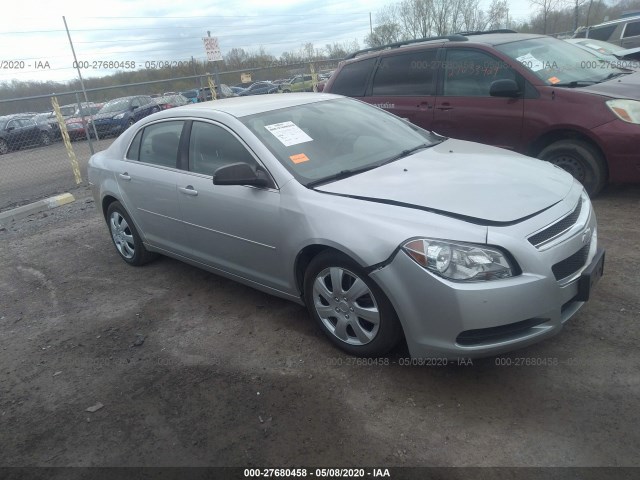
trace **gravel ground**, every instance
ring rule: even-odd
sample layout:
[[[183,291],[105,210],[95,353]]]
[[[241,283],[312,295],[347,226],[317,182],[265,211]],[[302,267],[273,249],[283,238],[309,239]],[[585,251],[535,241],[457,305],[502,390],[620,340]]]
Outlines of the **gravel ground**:
[[[599,241],[607,250],[605,273],[588,305],[555,338],[502,357],[476,360],[472,364],[431,367],[400,366],[407,352],[401,348],[375,365],[363,365],[334,349],[316,328],[302,307],[164,257],[143,268],[131,268],[118,258],[105,225],[86,189],[76,190],[77,202],[12,224],[0,231],[0,466],[390,466],[640,466],[639,366],[640,264],[638,212],[640,205],[640,187],[611,187],[594,202],[599,221]],[[542,365],[516,365],[523,358]]]

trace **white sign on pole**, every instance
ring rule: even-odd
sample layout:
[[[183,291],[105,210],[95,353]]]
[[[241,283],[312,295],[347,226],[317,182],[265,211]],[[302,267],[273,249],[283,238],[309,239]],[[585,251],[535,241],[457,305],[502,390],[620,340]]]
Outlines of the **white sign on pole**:
[[[222,53],[219,46],[217,37],[204,37],[203,40],[208,62],[209,61],[219,61],[223,60]]]

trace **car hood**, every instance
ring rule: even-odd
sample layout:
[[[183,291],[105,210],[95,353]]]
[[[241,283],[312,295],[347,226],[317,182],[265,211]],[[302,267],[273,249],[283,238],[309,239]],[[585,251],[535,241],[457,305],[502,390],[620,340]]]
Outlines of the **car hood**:
[[[113,117],[122,113],[126,113],[128,111],[126,110],[121,110],[123,111],[104,113],[98,113],[94,115],[91,117],[93,121],[96,121],[106,119],[112,119]]]
[[[640,99],[640,72],[636,72],[616,78],[594,85],[580,88],[579,91],[616,98]]]
[[[449,139],[436,146],[418,152],[408,157],[357,175],[316,187],[315,191],[357,198],[363,200],[431,211],[483,225],[499,225],[516,223],[540,212],[561,201],[570,191],[574,182],[573,177],[561,169],[542,161],[497,148],[464,141]]]

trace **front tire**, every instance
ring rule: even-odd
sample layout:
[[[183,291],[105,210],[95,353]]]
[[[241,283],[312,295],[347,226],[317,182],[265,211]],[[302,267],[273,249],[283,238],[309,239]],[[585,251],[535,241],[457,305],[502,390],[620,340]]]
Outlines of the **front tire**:
[[[577,180],[581,182],[588,194],[592,197],[598,194],[606,184],[607,178],[607,169],[605,160],[599,151],[591,145],[583,141],[570,139],[565,139],[553,143],[544,148],[537,157],[554,164],[558,166],[574,176]]]
[[[136,229],[127,212],[119,202],[115,201],[109,205],[106,216],[108,225],[112,239],[118,253],[123,260],[129,264],[135,266],[141,266],[151,261],[157,257],[157,254],[147,251],[143,244],[141,238]]]
[[[0,155],[4,155],[4,154],[8,153],[9,150],[7,142],[3,139],[0,139]]]
[[[386,354],[397,344],[402,334],[401,328],[394,309],[387,297],[378,286],[359,265],[348,257],[336,252],[328,251],[320,254],[311,261],[305,273],[304,284],[304,294],[307,307],[316,323],[334,345],[351,355],[365,357],[376,357]]]

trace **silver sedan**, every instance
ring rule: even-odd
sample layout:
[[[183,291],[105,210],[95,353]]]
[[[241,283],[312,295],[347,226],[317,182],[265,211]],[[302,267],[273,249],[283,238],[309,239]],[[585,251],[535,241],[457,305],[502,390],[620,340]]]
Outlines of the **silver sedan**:
[[[88,177],[120,258],[132,265],[142,265],[162,253],[278,296],[306,305],[315,321],[333,343],[351,355],[383,356],[404,337],[413,358],[488,356],[521,347],[553,335],[586,303],[603,271],[604,252],[597,248],[596,218],[589,199],[581,185],[568,174],[550,164],[496,148],[440,137],[375,107],[335,95],[295,94],[284,96],[237,98],[181,107],[150,115],[129,128],[106,150],[91,157]]]

